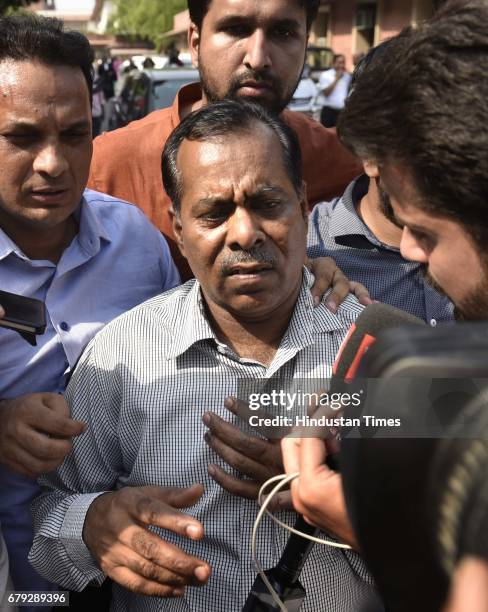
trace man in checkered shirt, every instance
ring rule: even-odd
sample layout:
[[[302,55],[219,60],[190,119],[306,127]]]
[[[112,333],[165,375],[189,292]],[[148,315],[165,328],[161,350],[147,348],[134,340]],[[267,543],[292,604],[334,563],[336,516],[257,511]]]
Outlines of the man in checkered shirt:
[[[251,530],[257,512],[256,495],[260,483],[283,470],[278,442],[258,437],[223,404],[226,396],[238,394],[239,379],[326,379],[342,340],[362,307],[350,295],[334,315],[322,304],[315,308],[308,289],[313,278],[302,266],[306,249],[307,219],[298,142],[288,126],[255,104],[225,101],[206,106],[187,117],[169,138],[163,154],[163,180],[174,204],[173,225],[180,249],[187,258],[197,279],[151,300],[113,321],[88,345],[66,393],[73,417],[87,422],[87,431],[74,442],[73,451],[56,472],[44,478],[44,491],[34,504],[36,535],[29,559],[40,573],[67,588],[80,590],[91,583],[100,584],[108,574],[114,581],[113,606],[114,610],[240,611],[256,574],[250,555]],[[316,546],[301,575],[308,594],[302,611],[357,612],[374,587],[357,552]],[[266,520],[258,536],[259,557],[264,566],[274,566],[279,558],[288,534]],[[338,504],[336,538],[354,544],[343,507]],[[281,517],[291,522],[294,514],[287,511]]]

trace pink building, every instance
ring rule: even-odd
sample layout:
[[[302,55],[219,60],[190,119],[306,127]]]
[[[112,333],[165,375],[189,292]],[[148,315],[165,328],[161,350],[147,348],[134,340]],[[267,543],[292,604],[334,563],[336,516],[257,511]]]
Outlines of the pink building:
[[[335,53],[340,53],[345,55],[348,68],[353,69],[352,61],[354,54],[364,52],[384,40],[399,33],[402,28],[407,25],[414,25],[431,16],[440,2],[435,0],[322,0],[317,19],[313,26],[310,38],[310,43],[331,47]]]

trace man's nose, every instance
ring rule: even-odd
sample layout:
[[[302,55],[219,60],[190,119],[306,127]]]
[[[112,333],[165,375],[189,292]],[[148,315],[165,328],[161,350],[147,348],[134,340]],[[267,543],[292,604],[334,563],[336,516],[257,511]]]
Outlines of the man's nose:
[[[244,60],[245,67],[256,71],[265,69],[271,67],[271,58],[269,52],[269,41],[268,41],[265,33],[260,29],[256,29],[251,36],[249,36],[246,42],[246,54]]]
[[[400,245],[401,255],[406,259],[423,263],[428,263],[428,255],[415,238],[407,226],[404,226]]]
[[[227,238],[226,242],[230,249],[248,250],[265,242],[265,235],[257,218],[252,212],[238,205],[235,211],[228,223]]]
[[[60,143],[56,141],[57,142],[48,142],[43,144],[38,151],[34,161],[33,168],[34,172],[42,174],[46,174],[52,177],[57,177],[59,176],[68,169],[68,163]]]

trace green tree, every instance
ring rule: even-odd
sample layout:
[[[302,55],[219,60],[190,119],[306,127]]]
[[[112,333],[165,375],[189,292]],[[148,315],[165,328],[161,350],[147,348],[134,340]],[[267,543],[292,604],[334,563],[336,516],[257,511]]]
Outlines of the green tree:
[[[172,29],[173,25],[173,16],[177,13],[187,8],[187,0],[115,0],[114,5],[115,9],[111,22],[111,29],[113,33],[131,36],[135,38],[143,38],[151,41],[156,47],[160,47],[160,40],[161,34]]]
[[[32,2],[32,0],[0,0],[0,14],[5,14],[26,6]]]

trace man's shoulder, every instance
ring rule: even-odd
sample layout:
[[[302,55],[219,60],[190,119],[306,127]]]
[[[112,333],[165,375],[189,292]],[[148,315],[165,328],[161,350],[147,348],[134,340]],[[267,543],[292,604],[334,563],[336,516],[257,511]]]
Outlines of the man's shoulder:
[[[141,210],[138,209],[134,204],[113,196],[87,188],[83,194],[86,204],[97,218],[109,232],[113,231],[122,232],[128,229],[133,233],[141,234],[139,232],[161,235],[158,231],[150,222]]]
[[[131,152],[141,146],[146,145],[148,137],[152,141],[158,140],[162,135],[172,130],[172,107],[152,112],[143,118],[132,122],[125,126],[115,130],[106,132],[97,137],[94,141],[94,150],[105,150],[108,148],[116,151],[125,146],[130,147]]]
[[[111,345],[116,353],[118,343],[129,346],[135,341],[143,342],[145,338],[153,336],[155,332],[162,341],[172,341],[178,333],[178,326],[187,324],[180,316],[183,310],[196,281],[194,279],[149,299],[114,319],[99,332],[95,339],[95,343]]]
[[[299,139],[307,138],[312,134],[317,137],[319,137],[322,142],[339,142],[335,129],[328,128],[324,127],[321,123],[308,116],[303,113],[286,109],[282,113],[282,117],[287,124],[295,131]]]

